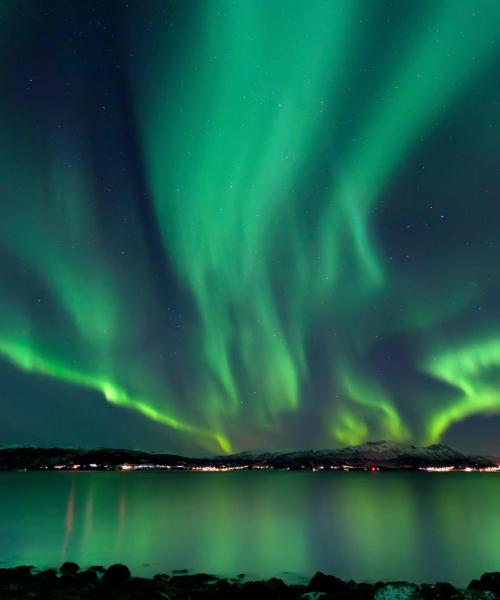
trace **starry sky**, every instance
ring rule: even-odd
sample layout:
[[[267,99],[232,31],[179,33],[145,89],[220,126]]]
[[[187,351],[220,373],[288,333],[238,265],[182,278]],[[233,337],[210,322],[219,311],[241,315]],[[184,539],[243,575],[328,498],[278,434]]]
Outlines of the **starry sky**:
[[[442,440],[465,450],[500,453],[500,3],[496,0],[77,0],[0,0],[0,444],[123,446],[198,454],[259,448],[280,449],[335,447],[381,438],[428,445]]]

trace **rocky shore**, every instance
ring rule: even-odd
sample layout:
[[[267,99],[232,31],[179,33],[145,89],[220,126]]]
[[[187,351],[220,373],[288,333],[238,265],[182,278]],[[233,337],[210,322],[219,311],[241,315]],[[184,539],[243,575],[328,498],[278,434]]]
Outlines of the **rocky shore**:
[[[194,574],[180,573],[172,575],[157,575],[152,578],[132,577],[127,566],[119,564],[112,565],[107,569],[97,566],[82,571],[75,563],[64,563],[61,568],[39,571],[29,566],[0,569],[0,599],[67,600],[99,599],[106,600],[200,600],[210,599],[233,600],[257,599],[262,600],[431,600],[489,600],[500,599],[500,572],[483,574],[479,579],[471,581],[466,589],[458,589],[448,583],[426,584],[418,585],[405,582],[380,582],[373,584],[344,581],[334,576],[316,573],[308,583],[303,585],[288,585],[283,580],[275,578],[264,581],[245,581],[243,574],[234,579],[225,579],[206,574]]]

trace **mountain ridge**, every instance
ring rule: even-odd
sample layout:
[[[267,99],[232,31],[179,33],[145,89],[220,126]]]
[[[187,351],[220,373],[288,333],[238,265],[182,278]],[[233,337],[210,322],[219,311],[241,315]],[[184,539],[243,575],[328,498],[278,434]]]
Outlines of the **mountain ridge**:
[[[425,447],[384,440],[379,440],[342,448],[280,452],[264,451],[246,451],[236,454],[198,458],[183,456],[179,454],[110,448],[41,448],[32,446],[0,448],[0,470],[58,470],[62,469],[109,470],[120,468],[150,468],[182,470],[277,469],[288,470],[308,470],[350,468],[360,469],[375,468],[391,470],[399,469],[404,470],[446,467],[458,469],[496,467],[500,464],[500,458],[466,454],[445,444],[435,444]]]

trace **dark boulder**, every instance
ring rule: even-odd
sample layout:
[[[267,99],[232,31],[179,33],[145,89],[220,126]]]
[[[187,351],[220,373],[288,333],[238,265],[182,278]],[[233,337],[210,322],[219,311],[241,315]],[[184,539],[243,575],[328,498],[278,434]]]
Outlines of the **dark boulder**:
[[[23,582],[29,579],[32,575],[32,571],[33,567],[29,566],[21,566],[13,568],[0,568],[0,584],[6,584]]]
[[[20,565],[22,566],[15,567],[14,570],[17,576],[21,578],[26,578],[32,575],[32,570],[35,568],[32,566]]]
[[[355,585],[355,590],[357,597],[361,600],[373,600],[375,593],[375,589],[373,585],[366,583],[360,583]]]
[[[99,574],[104,574],[106,571],[105,567],[104,567],[101,565],[94,565],[88,568],[90,570],[94,571]]]
[[[326,575],[321,572],[317,572],[310,581],[308,586],[308,590],[328,593],[337,595],[346,593],[349,589],[348,585],[340,579],[331,575]]]
[[[180,578],[185,578],[191,582],[196,585],[202,585],[217,580],[217,577],[215,575],[206,573],[198,573],[193,575],[177,576]]]
[[[130,596],[130,600],[170,600],[170,596],[169,596],[164,593],[160,591],[156,590],[142,589],[144,590],[139,590],[133,591]]]
[[[495,596],[500,597],[500,572],[489,572],[482,575],[480,579],[480,589],[484,591],[491,591]]]
[[[213,575],[204,573],[198,573],[200,574],[173,575],[168,581],[168,585],[173,587],[176,589],[181,589],[186,591],[187,594],[188,590],[190,593],[216,581],[217,577]]]
[[[304,589],[299,586],[290,586],[285,583],[282,579],[278,578],[272,578],[267,581],[267,585],[274,595],[275,598],[279,598],[281,600],[295,600],[300,593]]]
[[[260,600],[273,600],[282,599],[275,587],[263,581],[250,581],[243,584],[239,590],[239,594],[235,597],[247,600],[258,598]]]
[[[164,583],[160,580],[134,577],[127,584],[126,588],[129,594],[130,600],[166,600],[170,598],[170,594],[168,593]]]
[[[482,590],[481,583],[478,579],[473,579],[469,584],[467,588],[467,589],[472,590]]]
[[[222,597],[230,597],[233,592],[234,586],[226,579],[219,579],[214,585],[214,589],[216,590],[218,595]]]
[[[457,595],[457,590],[450,583],[439,582],[435,584],[422,584],[420,587],[420,593],[421,597],[425,600],[450,600]]]
[[[56,569],[48,569],[39,572],[34,575],[34,578],[39,582],[46,584],[54,584],[58,578]]]
[[[75,574],[64,574],[58,577],[57,583],[57,587],[66,590],[75,589],[80,586],[78,586],[78,582]]]
[[[88,570],[77,573],[76,577],[78,584],[85,587],[90,586],[94,586],[98,584],[99,580],[97,573],[95,570],[88,569]]]
[[[76,574],[80,569],[80,568],[77,563],[71,562],[65,562],[60,568],[60,572],[64,575],[76,575]]]
[[[445,582],[437,582],[434,587],[436,592],[436,597],[440,600],[448,600],[452,598],[456,595],[457,591],[455,587],[449,583]]]
[[[120,584],[125,582],[130,579],[130,572],[129,568],[125,565],[117,563],[110,566],[106,571],[103,578],[107,583],[116,584]]]

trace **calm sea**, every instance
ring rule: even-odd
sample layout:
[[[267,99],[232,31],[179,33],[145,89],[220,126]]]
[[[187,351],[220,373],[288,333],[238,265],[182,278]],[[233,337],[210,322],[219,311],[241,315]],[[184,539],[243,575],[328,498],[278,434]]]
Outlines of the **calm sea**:
[[[500,474],[356,473],[249,472],[229,473],[40,473],[0,473],[0,559],[4,566],[31,564],[41,567],[57,566],[67,559],[85,566],[125,562],[137,576],[182,569],[234,576],[242,572],[254,577],[286,576],[291,580],[321,570],[348,579],[371,581],[401,579],[419,582],[445,580],[461,585],[485,571],[500,570]]]

